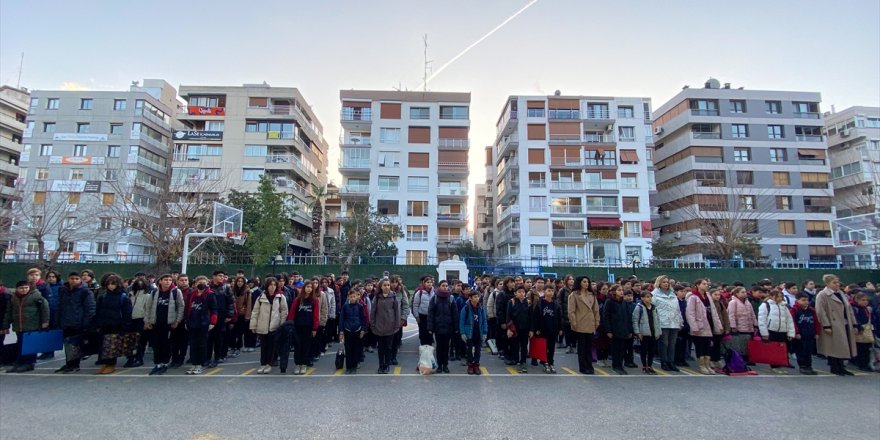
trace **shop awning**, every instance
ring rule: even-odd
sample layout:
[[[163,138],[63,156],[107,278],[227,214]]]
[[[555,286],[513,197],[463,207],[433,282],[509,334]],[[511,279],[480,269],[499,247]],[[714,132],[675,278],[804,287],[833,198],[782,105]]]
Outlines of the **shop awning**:
[[[622,222],[617,218],[588,218],[589,227],[594,228],[622,228]]]

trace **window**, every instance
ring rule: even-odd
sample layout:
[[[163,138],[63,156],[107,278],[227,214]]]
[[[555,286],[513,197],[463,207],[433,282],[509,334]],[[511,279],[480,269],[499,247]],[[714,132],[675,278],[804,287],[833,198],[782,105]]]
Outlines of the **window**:
[[[546,140],[546,128],[545,124],[527,124],[527,140]]]
[[[529,148],[528,151],[528,164],[545,164],[545,149],[533,149]]]
[[[36,176],[35,179],[38,180],[48,180],[49,174],[49,169],[47,168],[37,168],[36,172]]]
[[[70,216],[64,218],[62,223],[62,227],[65,229],[73,229],[76,224],[77,217]],[[71,243],[73,242],[69,242],[67,243]]]
[[[547,197],[543,196],[529,196],[529,212],[546,212],[548,204],[547,203]]]
[[[634,111],[632,106],[619,106],[618,109],[618,118],[633,118],[634,116]]]
[[[73,156],[79,157],[86,156],[87,154],[87,145],[74,145],[73,152]]]
[[[59,251],[64,252],[73,252],[75,249],[75,242],[71,241],[64,241],[66,242],[62,242]]]
[[[807,237],[812,237],[831,238],[831,229],[829,221],[819,220],[807,220],[806,225]]]
[[[109,242],[97,242],[96,245],[96,253],[99,254],[109,254]]]
[[[428,241],[428,225],[407,225],[406,236],[406,241]]]
[[[592,212],[618,212],[618,197],[609,197],[589,196],[586,197],[587,211]]]
[[[741,233],[746,234],[758,234],[758,224],[757,220],[749,219],[741,220],[740,227]]]
[[[113,193],[102,193],[102,204],[106,206],[108,205],[112,205],[115,201],[115,194]]]
[[[746,124],[731,124],[731,136],[734,138],[748,138],[748,128]]]
[[[545,237],[550,235],[549,225],[546,219],[529,219],[529,231],[528,229],[529,236],[536,237],[540,236]],[[513,225],[517,224],[517,220],[513,220]],[[580,225],[582,223],[576,222]]]
[[[633,173],[621,173],[620,184],[620,189],[638,189],[638,181],[637,174]]]
[[[468,119],[469,115],[469,110],[467,106],[440,106],[440,119]]]
[[[796,233],[794,220],[778,220],[778,233],[781,235],[795,235]]]
[[[635,221],[628,221],[624,223],[624,231],[625,237],[630,238],[637,238],[641,237],[641,222]]]
[[[59,99],[57,98],[48,98],[47,101],[47,105],[46,109],[53,110],[57,110],[59,107]]]
[[[391,144],[398,144],[400,140],[400,128],[380,128],[380,143]]]
[[[256,181],[260,180],[260,177],[264,174],[265,170],[261,168],[243,168],[241,178],[242,181]]]
[[[116,158],[120,157],[121,146],[117,145],[108,145],[107,149],[107,153],[106,156],[112,158]]]
[[[100,229],[103,230],[107,230],[111,229],[112,225],[112,218],[110,217],[100,217]]]
[[[48,156],[52,155],[52,149],[53,149],[51,144],[42,144],[40,147],[40,156]]]
[[[30,101],[30,106],[31,110],[32,110],[38,107],[39,103],[39,98],[31,98]]]
[[[780,254],[781,258],[793,259],[797,259],[797,245],[780,245]]]
[[[634,131],[634,127],[619,126],[619,136],[621,141],[634,141],[635,139]]]
[[[206,130],[211,131],[224,131],[225,126],[225,122],[223,121],[206,121]]]
[[[110,126],[110,134],[123,134],[123,124],[119,123],[111,123]]]
[[[787,162],[787,150],[783,148],[770,148],[770,162]]]
[[[422,120],[430,118],[430,111],[428,107],[410,107],[410,119],[417,119]]]
[[[93,99],[89,98],[82,98],[81,100],[80,109],[83,110],[92,110],[93,106]]]
[[[268,98],[264,97],[249,97],[248,108],[268,108]]]
[[[389,176],[379,176],[378,181],[379,191],[399,191],[399,177]]]
[[[833,246],[816,245],[812,245],[808,247],[809,253],[809,257],[811,261],[835,261],[836,257],[836,252]]]
[[[410,176],[408,178],[407,187],[409,191],[414,192],[427,192],[429,184],[429,178],[421,176]]]
[[[779,172],[773,171],[773,179],[774,185],[781,186],[786,186],[790,185],[790,176],[789,172]]]
[[[746,102],[743,100],[731,100],[730,103],[730,109],[731,113],[745,113],[746,111]]]
[[[245,145],[244,156],[247,157],[263,157],[267,155],[267,145]]]
[[[415,217],[428,217],[428,201],[407,201],[407,215]]]
[[[639,197],[622,197],[623,207],[623,212],[628,213],[639,213]]]
[[[46,197],[46,192],[38,191],[34,193],[33,200],[33,204],[37,205],[41,205],[45,203]]]
[[[735,162],[748,162],[751,160],[750,155],[750,148],[734,148],[734,158]]]
[[[548,245],[544,244],[531,244],[530,247],[530,255],[532,259],[548,259]]]
[[[105,170],[104,175],[104,181],[116,181],[118,175],[117,170]]]
[[[737,181],[738,185],[754,185],[754,177],[752,171],[736,171]]]
[[[765,109],[767,114],[780,114],[781,112],[781,102],[777,101],[765,101]]]
[[[427,250],[406,250],[406,264],[411,265],[423,265],[427,264]]]
[[[767,130],[768,128],[768,138],[773,139],[781,139],[784,137],[783,126],[781,125],[768,125]]]
[[[792,208],[792,196],[776,196],[776,210],[790,211]]]
[[[800,173],[802,184],[802,188],[819,189],[827,189],[828,185],[829,175],[826,173]]]
[[[82,168],[75,168],[70,170],[70,180],[84,180],[84,169]]]
[[[410,152],[408,156],[408,166],[411,168],[429,168],[429,163],[430,159],[429,157],[429,153],[414,153]]]
[[[127,100],[123,99],[114,99],[113,110],[116,111],[122,111],[126,110],[127,104]]]
[[[70,192],[72,193],[68,193],[68,204],[74,205],[78,205],[80,202],[81,198],[81,194],[76,192]]]
[[[740,208],[744,210],[755,210],[755,197],[750,195],[740,196],[739,201]]]
[[[56,132],[55,131],[56,127],[56,123],[54,122],[44,122],[43,125],[43,132],[48,133]]]
[[[638,164],[638,155],[636,150],[620,150],[621,155],[620,158],[620,164]]]
[[[90,123],[77,123],[77,133],[89,133],[90,131]]]

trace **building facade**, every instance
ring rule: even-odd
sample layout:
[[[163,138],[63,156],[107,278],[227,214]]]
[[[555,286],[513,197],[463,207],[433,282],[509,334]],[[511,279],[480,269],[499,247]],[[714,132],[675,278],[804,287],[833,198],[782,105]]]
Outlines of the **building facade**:
[[[497,123],[497,135],[493,154],[495,169],[494,187],[495,223],[494,240],[496,257],[616,265],[628,264],[651,257],[651,210],[648,196],[654,188],[652,161],[652,139],[650,126],[651,102],[649,98],[634,98],[587,96],[564,96],[558,93],[553,96],[510,96],[506,102]]]
[[[128,224],[125,214],[126,201],[147,209],[159,202],[168,177],[172,130],[177,107],[176,90],[163,80],[147,79],[142,84],[134,83],[128,91],[34,91],[31,95],[21,157],[21,178],[17,187],[23,197],[16,211],[17,232],[16,254],[37,257],[39,237],[44,241],[47,253],[58,252],[60,261],[146,261],[155,252],[149,241]]]
[[[344,179],[340,188],[342,216],[346,214],[356,202],[365,202],[400,226],[403,237],[396,241],[398,263],[424,264],[448,257],[467,236],[469,121],[470,93],[341,90],[340,95],[342,107],[339,171]]]
[[[831,171],[831,180],[834,190],[833,204],[836,212],[833,231],[838,253],[845,265],[876,268],[880,263],[880,217],[880,108],[856,106],[836,113],[825,114],[825,133],[828,142]]]
[[[19,161],[22,149],[22,144],[29,104],[29,92],[25,89],[19,89],[3,85],[0,89],[0,219],[11,219],[10,205],[19,197],[15,188],[16,181],[19,176]],[[0,220],[0,232],[7,231],[11,226],[11,222]],[[0,243],[0,249],[8,246]]]
[[[312,250],[311,233],[313,226],[311,211],[307,206],[313,194],[312,185],[323,186],[327,185],[327,144],[323,137],[323,128],[300,91],[295,88],[273,87],[265,84],[246,84],[240,87],[183,85],[179,89],[184,103],[177,117],[184,127],[174,132],[173,168],[171,178],[172,189],[184,199],[188,197],[222,197],[234,189],[240,192],[256,192],[262,175],[270,176],[277,190],[286,195],[290,224],[289,240],[284,255],[322,254],[322,249]]]
[[[831,239],[832,195],[823,117],[819,109],[821,98],[819,93],[733,89],[711,78],[703,88],[685,88],[654,112],[655,153],[657,189],[651,203],[659,207],[661,215],[655,227],[660,233],[660,240],[667,240],[687,257],[733,259],[767,259],[795,264],[836,261]],[[758,255],[747,255],[747,249],[755,249],[755,242],[759,245]]]

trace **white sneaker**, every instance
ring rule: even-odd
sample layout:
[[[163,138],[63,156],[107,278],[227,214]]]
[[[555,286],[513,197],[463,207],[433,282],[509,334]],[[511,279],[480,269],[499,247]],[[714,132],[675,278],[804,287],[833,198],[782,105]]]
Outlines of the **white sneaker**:
[[[270,374],[272,369],[271,365],[267,366],[266,366],[263,372],[263,374]]]
[[[192,371],[192,372],[188,374],[195,375],[199,375],[203,373],[203,370],[201,366],[196,366]]]
[[[261,366],[256,370],[257,374],[263,374],[265,370],[265,366]]]

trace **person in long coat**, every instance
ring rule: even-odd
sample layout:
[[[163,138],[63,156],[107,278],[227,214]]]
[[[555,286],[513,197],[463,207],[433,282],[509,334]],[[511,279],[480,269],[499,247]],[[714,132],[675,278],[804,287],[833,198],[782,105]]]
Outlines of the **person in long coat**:
[[[855,332],[856,324],[852,309],[845,296],[840,290],[840,282],[837,276],[829,274],[823,277],[825,288],[816,295],[816,310],[818,318],[822,327],[822,331],[819,335],[817,351],[826,356],[832,373],[841,376],[854,375],[844,368],[844,360],[856,357],[857,351]]]

